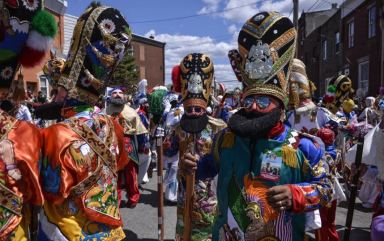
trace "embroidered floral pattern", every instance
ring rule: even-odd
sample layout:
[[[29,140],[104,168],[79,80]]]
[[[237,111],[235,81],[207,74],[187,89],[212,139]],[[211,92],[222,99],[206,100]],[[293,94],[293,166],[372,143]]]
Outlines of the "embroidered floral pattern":
[[[39,6],[39,1],[37,0],[22,0],[24,7],[30,11],[35,11]]]

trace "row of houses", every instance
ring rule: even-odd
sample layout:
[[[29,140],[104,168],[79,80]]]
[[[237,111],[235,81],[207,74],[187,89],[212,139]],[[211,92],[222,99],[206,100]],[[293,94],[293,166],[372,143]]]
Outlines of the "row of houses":
[[[138,81],[144,78],[148,80],[149,87],[153,87],[157,85],[163,85],[165,80],[165,59],[164,55],[165,43],[155,40],[154,37],[147,38],[139,35],[133,34],[132,41],[132,47],[136,65],[139,72]],[[58,24],[58,33],[53,43],[52,49],[60,56],[66,57],[68,53],[72,36],[78,17],[67,14],[65,14],[68,6],[68,1],[64,0],[45,0],[44,3],[45,9],[51,13],[55,18]],[[50,58],[49,50],[40,65],[27,69],[23,69],[25,88],[34,92],[41,91],[48,97],[51,87],[47,78],[42,71],[44,65]]]
[[[347,75],[352,79],[354,88],[362,95],[376,95],[381,85],[384,85],[384,67],[383,6],[383,0],[347,0],[339,7],[334,3],[329,10],[307,12],[303,12],[299,20],[298,31],[298,57],[306,63],[308,77],[316,84],[317,88],[315,95],[317,97],[321,96],[325,93],[328,83],[332,78],[341,74]]]

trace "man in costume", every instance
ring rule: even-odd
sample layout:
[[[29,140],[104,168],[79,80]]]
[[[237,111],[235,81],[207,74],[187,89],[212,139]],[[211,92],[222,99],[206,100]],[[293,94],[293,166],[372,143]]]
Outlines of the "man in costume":
[[[46,202],[40,216],[40,226],[38,240],[121,240],[125,237],[122,227],[122,222],[119,209],[117,186],[117,172],[126,166],[129,160],[124,150],[123,131],[120,125],[109,116],[94,113],[94,104],[99,101],[99,95],[104,94],[113,70],[129,48],[131,37],[130,27],[119,11],[113,8],[95,4],[88,8],[79,18],[75,27],[68,58],[58,83],[58,94],[55,100],[60,108],[56,114],[65,119],[62,123],[54,124],[42,131],[44,142],[43,156],[41,164],[41,184]]]
[[[36,240],[36,235],[38,224],[37,216],[39,207],[43,204],[43,196],[39,181],[39,162],[43,141],[38,129],[30,123],[15,119],[16,113],[10,110],[15,115],[11,115],[0,109],[0,240]],[[57,33],[57,24],[52,15],[42,9],[41,1],[19,3],[19,1],[0,1],[0,14],[1,18],[0,25],[0,102],[5,99],[12,108],[25,100],[24,84],[21,72],[15,80],[16,73],[23,67],[33,67],[40,63],[45,53],[51,46],[50,42]]]
[[[213,240],[289,240],[299,241],[305,238],[305,212],[320,208],[330,201],[332,194],[331,182],[327,177],[327,166],[323,159],[323,151],[312,137],[301,135],[283,124],[285,106],[287,99],[286,87],[289,79],[292,59],[295,52],[296,34],[293,24],[289,19],[275,12],[262,12],[249,19],[240,31],[238,39],[239,51],[233,49],[229,54],[234,72],[243,83],[243,107],[230,118],[227,129],[217,134],[213,149],[213,160],[206,159],[196,163],[197,157],[188,152],[183,159],[184,165],[197,169],[197,176],[211,177],[218,174],[218,186],[217,190],[218,212],[213,230]],[[266,167],[269,162],[273,173],[262,172]]]
[[[186,56],[180,63],[180,72],[181,90],[184,112],[180,121],[180,125],[176,130],[177,135],[179,142],[179,150],[180,158],[182,158],[186,152],[194,152],[203,159],[209,156],[214,136],[217,132],[226,127],[226,124],[221,120],[208,116],[206,110],[210,96],[212,92],[211,86],[214,75],[214,66],[212,61],[206,54],[198,53],[194,53]],[[178,177],[178,186],[176,240],[191,240],[198,241],[211,239],[214,216],[216,212],[217,204],[215,191],[213,177],[203,178],[198,177],[194,183],[190,175],[181,164],[179,164]],[[189,185],[194,188],[189,189]]]
[[[138,180],[139,182],[143,179],[143,175],[139,176],[141,168],[139,164],[138,147],[137,139],[142,135],[147,135],[148,132],[135,110],[128,106],[122,87],[114,87],[111,92],[106,111],[107,114],[116,117],[118,121],[124,130],[124,138],[125,150],[132,161],[129,163],[119,175],[120,186],[124,186],[127,197],[127,206],[132,208],[136,206],[139,200],[140,195],[138,185]]]

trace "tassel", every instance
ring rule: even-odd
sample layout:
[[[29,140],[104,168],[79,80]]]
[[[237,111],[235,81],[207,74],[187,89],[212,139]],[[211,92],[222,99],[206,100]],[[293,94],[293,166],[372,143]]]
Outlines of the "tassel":
[[[230,148],[234,146],[235,138],[235,137],[234,133],[230,132],[226,132],[224,135],[223,140],[221,147],[224,148]]]
[[[298,162],[296,154],[296,150],[292,147],[285,145],[283,147],[282,145],[282,150],[283,162],[288,166],[292,168],[298,168]]]

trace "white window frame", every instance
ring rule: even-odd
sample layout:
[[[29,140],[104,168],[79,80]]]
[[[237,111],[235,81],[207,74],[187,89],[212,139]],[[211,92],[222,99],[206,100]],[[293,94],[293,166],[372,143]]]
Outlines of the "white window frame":
[[[353,19],[347,24],[348,30],[348,47],[350,48],[354,47],[354,43],[355,29],[354,19]]]
[[[364,90],[365,93],[368,93],[369,87],[369,59],[365,58],[363,59],[361,59],[358,64],[358,89],[360,89]],[[364,79],[362,79],[362,68],[365,66],[367,66],[367,77]]]
[[[48,77],[44,75],[40,75],[39,78],[39,83],[40,91],[42,91],[45,95],[47,98],[48,100],[49,94],[49,84]],[[44,83],[45,81],[45,86],[42,86],[42,81],[45,80]],[[43,90],[44,89],[46,90]]]
[[[340,51],[340,46],[341,42],[340,44],[341,40],[340,37],[340,33],[339,31],[335,33],[335,53],[339,53]]]
[[[327,44],[328,46],[327,40],[323,40],[322,45],[323,58],[321,59],[326,60],[327,60]]]
[[[375,5],[373,5],[368,8],[368,38],[372,38],[376,36],[376,26],[377,12],[376,14],[377,9]]]

